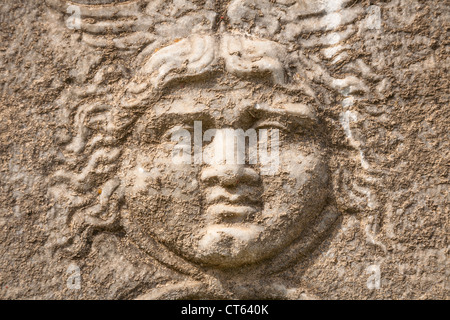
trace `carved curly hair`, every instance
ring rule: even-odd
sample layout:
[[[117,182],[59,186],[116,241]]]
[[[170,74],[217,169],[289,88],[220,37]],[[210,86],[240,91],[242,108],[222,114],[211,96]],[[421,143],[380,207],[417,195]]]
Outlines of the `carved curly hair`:
[[[331,156],[332,180],[335,202],[340,212],[354,212],[377,209],[380,205],[376,200],[375,188],[381,173],[374,170],[366,158],[363,134],[355,126],[367,110],[374,107],[367,101],[381,98],[386,84],[383,78],[374,73],[368,64],[353,52],[361,32],[371,27],[368,21],[373,21],[372,13],[358,1],[317,2],[317,7],[306,8],[313,13],[305,16],[293,14],[300,11],[292,10],[276,21],[284,20],[285,28],[270,25],[270,20],[258,20],[255,25],[240,23],[243,31],[253,32],[254,38],[237,31],[228,32],[223,26],[214,33],[202,31],[182,39],[174,39],[161,49],[155,50],[157,46],[169,42],[157,38],[152,34],[145,35],[146,39],[152,38],[153,43],[142,42],[143,49],[136,59],[137,71],[130,82],[130,71],[119,63],[103,64],[89,82],[66,90],[57,101],[66,111],[68,133],[60,138],[64,157],[64,165],[52,175],[50,192],[58,200],[53,215],[49,220],[52,231],[47,245],[53,252],[61,251],[73,257],[81,257],[89,251],[89,237],[97,231],[120,229],[120,208],[123,202],[123,191],[116,173],[120,164],[121,150],[133,125],[145,109],[157,100],[163,88],[179,78],[193,78],[218,70],[238,76],[256,71],[270,76],[274,85],[294,93],[302,91],[320,102],[323,119],[332,129],[331,142],[336,148],[336,153]],[[241,11],[236,10],[237,1],[232,1],[228,7],[229,25],[238,26]],[[260,9],[264,11],[266,1],[240,1],[248,11]],[[296,4],[278,4],[278,8],[288,9]],[[112,44],[122,45],[119,39]],[[276,14],[276,9],[266,16]],[[95,12],[91,10],[90,15],[95,17]]]

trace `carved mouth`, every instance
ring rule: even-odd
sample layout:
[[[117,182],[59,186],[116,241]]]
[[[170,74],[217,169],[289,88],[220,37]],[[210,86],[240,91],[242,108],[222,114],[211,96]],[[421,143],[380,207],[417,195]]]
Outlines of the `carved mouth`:
[[[237,205],[217,204],[208,207],[207,211],[207,215],[215,221],[213,222],[222,223],[229,223],[244,222],[250,215],[255,213],[258,211],[257,208],[251,206]]]
[[[233,204],[246,204],[244,203],[253,204],[257,204],[260,200],[260,192],[254,188],[249,187],[245,186],[240,186],[236,188],[232,191],[228,188],[226,189],[222,187],[217,186],[207,189],[206,200],[206,204],[226,203]]]
[[[218,223],[232,223],[243,222],[249,218],[252,215],[259,211],[259,207],[261,206],[260,193],[258,189],[245,186],[239,186],[232,192],[228,189],[222,187],[216,186],[211,188],[207,189],[206,198],[206,202],[208,206],[206,213],[211,220]]]

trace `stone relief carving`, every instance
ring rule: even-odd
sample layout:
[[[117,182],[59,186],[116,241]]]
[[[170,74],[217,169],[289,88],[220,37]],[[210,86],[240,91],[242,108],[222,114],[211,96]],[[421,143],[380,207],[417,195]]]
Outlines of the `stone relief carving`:
[[[368,112],[378,107],[366,103],[366,109],[352,107],[360,101],[382,98],[388,82],[376,73],[368,63],[352,54],[360,32],[378,28],[377,11],[358,1],[208,1],[77,1],[47,0],[56,28],[64,28],[68,5],[78,5],[82,22],[69,41],[70,46],[78,46],[90,54],[82,71],[74,72],[74,84],[63,92],[56,102],[63,109],[59,141],[65,160],[53,176],[51,191],[59,206],[50,219],[54,231],[47,244],[50,252],[78,258],[88,254],[93,237],[100,232],[123,232],[126,246],[135,247],[161,264],[185,276],[185,280],[131,293],[131,297],[140,299],[227,298],[315,298],[304,288],[291,288],[277,281],[276,274],[294,265],[329,236],[344,212],[375,211],[379,205],[374,188],[383,173],[376,170],[367,159],[364,138],[352,123],[358,121],[361,112]],[[280,130],[280,167],[275,175],[262,175],[258,165],[199,164],[185,165],[173,164],[171,156],[175,143],[169,139],[174,127],[192,130],[195,121],[202,121],[202,130],[215,129],[219,132],[233,129],[267,128]],[[217,140],[204,144],[201,151],[206,154],[216,147]],[[335,149],[337,143],[345,147],[344,151]],[[374,245],[384,246],[373,237]]]

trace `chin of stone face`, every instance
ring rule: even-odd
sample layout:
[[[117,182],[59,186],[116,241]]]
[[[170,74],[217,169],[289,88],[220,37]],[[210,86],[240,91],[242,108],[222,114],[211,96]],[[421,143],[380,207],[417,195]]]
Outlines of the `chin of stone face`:
[[[0,299],[79,299],[176,300],[209,299],[263,300],[348,299],[448,299],[448,111],[448,57],[445,34],[448,11],[444,1],[264,1],[54,0],[19,2],[4,0],[0,5],[0,165]],[[189,306],[185,314],[202,314]]]

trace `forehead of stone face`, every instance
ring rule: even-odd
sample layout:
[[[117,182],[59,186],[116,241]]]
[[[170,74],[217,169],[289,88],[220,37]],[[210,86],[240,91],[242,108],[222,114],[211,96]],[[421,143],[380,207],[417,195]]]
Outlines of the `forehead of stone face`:
[[[256,122],[266,119],[274,120],[279,119],[286,121],[295,121],[310,126],[316,126],[318,122],[315,106],[312,101],[307,99],[303,101],[299,94],[290,94],[281,90],[268,85],[255,83],[250,81],[239,81],[231,85],[216,79],[211,79],[189,84],[181,83],[170,88],[147,110],[141,122],[163,127],[182,123],[193,126],[194,121],[202,121],[205,128],[218,128],[230,126],[243,129],[251,128]]]
[[[247,109],[253,107],[258,104],[265,104],[273,106],[279,106],[283,109],[285,105],[300,103],[308,105],[312,105],[315,101],[308,95],[301,92],[290,92],[282,87],[278,87],[266,79],[256,76],[254,78],[240,79],[227,74],[216,77],[212,77],[197,81],[185,81],[171,85],[165,89],[161,98],[153,107],[156,115],[169,112],[180,113],[190,113],[196,110]]]

